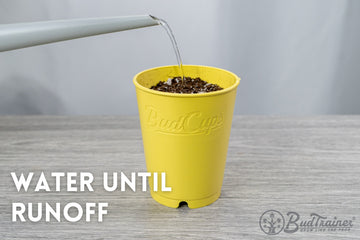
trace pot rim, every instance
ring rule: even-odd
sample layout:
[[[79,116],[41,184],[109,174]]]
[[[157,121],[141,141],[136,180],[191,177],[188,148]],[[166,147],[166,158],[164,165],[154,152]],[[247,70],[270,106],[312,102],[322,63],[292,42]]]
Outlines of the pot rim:
[[[151,94],[159,95],[163,96],[174,97],[186,98],[191,97],[189,98],[204,97],[208,97],[212,96],[225,94],[236,89],[240,82],[241,78],[239,77],[235,74],[227,70],[220,68],[210,66],[198,65],[182,65],[185,67],[201,67],[210,68],[218,70],[224,71],[234,76],[235,80],[235,83],[229,87],[226,88],[221,90],[205,93],[198,94],[182,93],[184,94],[176,93],[171,93],[154,90],[145,87],[138,83],[137,80],[138,76],[144,73],[145,72],[154,70],[167,67],[177,67],[177,65],[165,65],[144,70],[135,75],[133,79],[133,82],[136,88],[143,91],[147,92]]]

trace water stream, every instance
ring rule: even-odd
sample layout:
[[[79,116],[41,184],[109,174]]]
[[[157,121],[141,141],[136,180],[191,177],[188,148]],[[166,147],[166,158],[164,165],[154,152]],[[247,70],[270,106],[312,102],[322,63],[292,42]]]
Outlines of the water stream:
[[[184,79],[184,74],[182,61],[181,56],[179,51],[178,46],[173,33],[170,27],[166,21],[162,19],[157,18],[153,16],[150,16],[154,19],[165,29],[172,43],[174,51],[176,56],[180,74],[182,79]]]

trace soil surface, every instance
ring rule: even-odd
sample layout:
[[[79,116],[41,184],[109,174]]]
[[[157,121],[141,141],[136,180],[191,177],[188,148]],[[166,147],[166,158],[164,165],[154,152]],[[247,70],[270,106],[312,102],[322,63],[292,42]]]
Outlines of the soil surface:
[[[175,77],[171,79],[171,78],[166,81],[161,81],[154,86],[153,86],[149,89],[151,89],[164,92],[174,93],[178,93],[193,94],[211,92],[220,90],[224,89],[219,86],[218,85],[209,83],[198,78],[184,77],[184,80],[180,77]]]

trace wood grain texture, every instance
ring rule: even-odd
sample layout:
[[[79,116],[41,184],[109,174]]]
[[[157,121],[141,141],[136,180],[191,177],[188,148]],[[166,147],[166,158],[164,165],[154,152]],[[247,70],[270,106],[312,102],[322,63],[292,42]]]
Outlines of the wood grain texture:
[[[90,171],[97,179],[104,171],[131,172],[146,171],[139,121],[137,117],[56,117],[36,116],[32,117],[12,116],[2,116],[0,122],[0,239],[271,239],[360,239],[360,116],[286,117],[234,116],[227,161],[221,197],[218,201],[206,207],[198,209],[189,209],[185,207],[174,209],[165,207],[152,200],[150,193],[141,191],[107,192],[102,189],[100,181],[94,181],[95,192],[83,192],[69,193],[65,191],[45,193],[34,192],[34,183],[28,192],[17,192],[9,172],[34,172],[38,174],[42,171],[48,174],[57,171],[71,172]],[[73,201],[83,204],[87,202],[109,202],[108,213],[102,223],[80,221],[75,223],[63,222],[11,222],[11,202],[57,202],[66,203]],[[291,234],[281,232],[275,236],[268,236],[259,228],[259,219],[263,212],[270,209],[275,209],[286,215],[290,211],[298,212],[305,220],[313,212],[330,218],[336,216],[340,219],[353,219],[354,227],[348,232],[298,232]]]

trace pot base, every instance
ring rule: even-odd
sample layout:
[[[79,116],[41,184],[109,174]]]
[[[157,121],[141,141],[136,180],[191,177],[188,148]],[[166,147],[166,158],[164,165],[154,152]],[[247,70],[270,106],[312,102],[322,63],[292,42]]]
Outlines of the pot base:
[[[220,191],[208,197],[201,199],[190,200],[182,199],[175,199],[167,198],[158,194],[155,192],[151,191],[151,195],[153,199],[159,203],[168,207],[174,208],[178,208],[180,203],[182,202],[186,202],[189,208],[193,209],[203,207],[209,205],[214,202],[219,198],[221,193]]]

